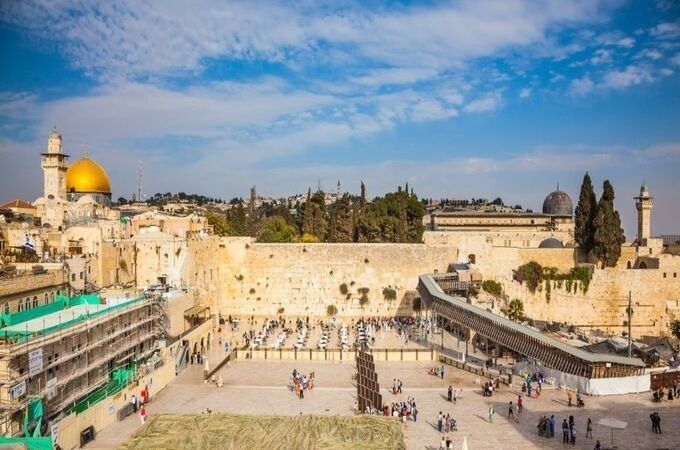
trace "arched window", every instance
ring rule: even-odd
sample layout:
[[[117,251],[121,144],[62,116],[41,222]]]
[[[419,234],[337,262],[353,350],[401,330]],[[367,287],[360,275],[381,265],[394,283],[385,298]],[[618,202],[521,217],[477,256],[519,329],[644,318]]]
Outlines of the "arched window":
[[[46,293],[44,295],[44,303],[46,306],[49,302],[49,295],[50,294]]]
[[[639,265],[639,269],[647,269],[647,265],[645,261],[642,261]]]
[[[10,312],[10,307],[9,303],[6,302],[4,305],[4,312],[5,314],[9,314]]]
[[[631,266],[631,261],[628,261],[627,264],[627,269],[631,269],[632,265]]]
[[[38,306],[38,300],[37,296],[34,296],[33,299],[32,307],[34,308]]]

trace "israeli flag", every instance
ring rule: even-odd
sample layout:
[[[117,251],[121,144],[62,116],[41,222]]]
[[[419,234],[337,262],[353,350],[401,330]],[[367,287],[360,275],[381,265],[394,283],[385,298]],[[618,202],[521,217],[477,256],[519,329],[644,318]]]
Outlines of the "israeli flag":
[[[26,232],[25,235],[25,241],[24,248],[31,250],[34,250],[34,245],[31,243],[29,235]]]

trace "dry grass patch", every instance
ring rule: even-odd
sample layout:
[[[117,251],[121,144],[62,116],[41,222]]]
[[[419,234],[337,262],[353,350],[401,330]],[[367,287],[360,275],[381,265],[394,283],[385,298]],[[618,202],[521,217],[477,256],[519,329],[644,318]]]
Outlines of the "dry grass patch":
[[[208,414],[178,415],[153,415],[144,426],[118,449],[127,450],[171,449],[175,450],[270,449],[405,449],[404,432],[403,426],[395,419],[378,416],[250,416],[212,413]]]

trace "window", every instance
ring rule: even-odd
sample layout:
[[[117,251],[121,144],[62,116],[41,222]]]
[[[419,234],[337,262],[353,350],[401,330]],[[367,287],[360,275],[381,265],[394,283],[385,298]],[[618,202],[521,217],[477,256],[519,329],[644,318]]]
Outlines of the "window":
[[[71,281],[74,282],[75,282],[76,278],[76,275],[75,274],[71,274]]]
[[[80,272],[79,276],[81,280],[85,277],[84,276],[83,272]]]
[[[46,306],[49,302],[49,295],[50,294],[46,293],[44,295],[44,303]]]
[[[677,278],[677,274],[675,271],[673,274],[673,278]]]
[[[9,314],[10,312],[10,308],[9,303],[6,302],[4,305],[4,312],[5,314]]]
[[[34,307],[34,308],[38,306],[38,300],[37,296],[34,296],[33,298],[33,302],[32,307]]]
[[[663,276],[664,279],[665,277],[666,279],[667,275],[664,271]]]

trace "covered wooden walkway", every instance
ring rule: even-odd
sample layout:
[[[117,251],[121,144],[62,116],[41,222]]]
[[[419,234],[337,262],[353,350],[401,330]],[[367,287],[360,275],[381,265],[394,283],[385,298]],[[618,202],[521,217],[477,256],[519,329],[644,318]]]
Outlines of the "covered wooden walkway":
[[[444,282],[451,277],[446,274],[440,275],[421,275],[419,279],[418,290],[423,302],[423,306],[459,326],[467,329],[514,352],[539,362],[545,367],[566,373],[588,378],[602,378],[621,377],[640,374],[644,371],[645,365],[640,359],[611,355],[592,353],[569,345],[559,340],[543,334],[538,331],[470,304],[462,297],[447,295],[438,283],[438,278]]]

